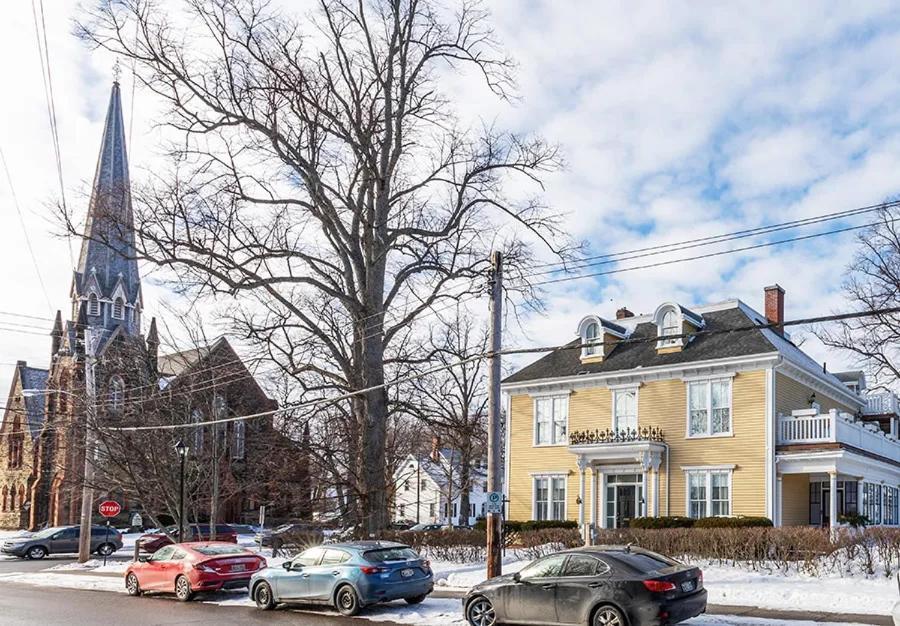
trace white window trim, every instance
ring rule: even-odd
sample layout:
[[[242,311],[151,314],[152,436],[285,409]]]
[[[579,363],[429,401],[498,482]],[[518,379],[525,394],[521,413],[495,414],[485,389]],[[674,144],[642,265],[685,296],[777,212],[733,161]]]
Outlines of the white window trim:
[[[581,353],[581,358],[587,358],[604,355],[603,344],[602,342],[603,332],[602,324],[595,320],[588,323],[585,327],[584,332],[581,337],[581,341],[583,345]],[[597,329],[597,336],[589,339],[587,335],[588,328],[592,325],[595,325]]]
[[[734,465],[718,465],[716,466],[681,466],[684,473],[685,489],[685,517],[691,517],[690,506],[691,505],[689,476],[692,472],[696,474],[701,473],[705,474],[706,482],[706,517],[713,517],[712,512],[712,494],[711,475],[714,473],[726,472],[728,477],[728,502],[729,514],[722,517],[735,517],[733,505],[733,477]]]
[[[568,445],[569,427],[568,423],[569,419],[569,396],[572,392],[565,392],[554,394],[546,394],[533,397],[532,444],[533,447],[559,447]],[[565,401],[565,430],[564,441],[560,442],[553,442],[552,439],[555,432],[551,415],[550,427],[551,441],[548,443],[538,443],[537,439],[538,401],[548,399],[552,401],[557,399]]]
[[[532,473],[531,477],[532,497],[531,495],[532,509],[531,519],[536,520],[537,505],[535,483],[538,478],[548,478],[548,499],[547,503],[549,516],[552,512],[552,506],[553,502],[552,491],[552,479],[557,478],[562,478],[564,487],[563,500],[563,512],[561,521],[568,519],[568,472],[544,472],[540,473]]]
[[[732,376],[718,376],[693,379],[685,381],[686,397],[686,404],[685,439],[704,439],[730,437],[734,436],[733,384],[733,383]],[[711,387],[713,382],[728,381],[729,430],[721,433],[711,433],[713,412]],[[705,384],[707,393],[707,432],[699,434],[691,434],[690,427],[690,384]]]
[[[611,427],[615,432],[616,428],[616,397],[618,393],[629,392],[634,392],[635,396],[635,412],[636,428],[639,428],[640,423],[639,410],[639,385],[629,385],[627,386],[618,386],[614,388],[611,388],[611,399],[612,403],[611,412]]]
[[[657,326],[657,349],[662,348],[675,347],[683,345],[683,338],[679,337],[671,338],[667,335],[663,334],[664,330],[664,323],[666,315],[670,312],[674,313],[677,322],[677,326],[675,335],[683,334],[683,317],[679,308],[673,305],[669,305],[659,312],[656,320]]]

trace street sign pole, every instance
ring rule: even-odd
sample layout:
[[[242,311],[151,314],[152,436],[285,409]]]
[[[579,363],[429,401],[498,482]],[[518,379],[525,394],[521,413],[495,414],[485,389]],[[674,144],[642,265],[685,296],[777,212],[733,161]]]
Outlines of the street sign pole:
[[[111,519],[119,514],[122,510],[121,506],[118,502],[110,500],[106,500],[101,502],[98,508],[98,512],[106,519],[106,527],[104,544],[108,544],[111,525]],[[103,564],[106,565],[107,559],[107,554],[103,553]],[[90,541],[90,533],[89,536],[89,543]],[[89,527],[89,534],[91,529]]]
[[[110,524],[112,522],[108,519],[106,521],[106,527],[105,538],[104,542],[108,544],[109,540]],[[105,567],[107,560],[107,555],[104,550],[103,560],[103,564]]]

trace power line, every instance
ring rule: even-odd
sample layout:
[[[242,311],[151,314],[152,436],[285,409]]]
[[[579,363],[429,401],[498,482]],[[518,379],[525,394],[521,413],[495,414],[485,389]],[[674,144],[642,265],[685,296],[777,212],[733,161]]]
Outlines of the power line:
[[[56,318],[50,317],[38,316],[34,315],[21,313],[4,311],[0,311],[0,315],[5,316],[18,317],[37,320],[46,321],[52,321]]]
[[[30,256],[34,266],[38,280],[46,300],[49,309],[52,314],[53,309],[43,278],[41,274],[37,260],[28,232],[27,228],[15,190],[10,172],[2,147],[0,147],[0,160],[3,166],[12,198],[13,204],[16,210]]]
[[[111,427],[106,429],[112,431],[127,431],[174,430],[248,420],[326,404],[330,404],[362,394],[391,387],[441,371],[448,370],[478,360],[489,358],[495,354],[506,355],[556,351],[560,350],[579,349],[583,347],[610,344],[658,342],[659,337],[628,338],[615,342],[593,342],[564,345],[511,349],[502,350],[497,353],[485,352],[448,364],[435,367],[416,374],[398,378],[392,381],[343,394],[333,397],[292,404],[277,409],[241,416],[234,416],[217,420],[160,425]],[[780,324],[771,322],[726,329],[704,330],[676,335],[666,335],[668,339],[706,335],[725,334],[771,329],[780,326],[804,325],[865,317],[900,313],[900,307],[846,313],[787,321]]]

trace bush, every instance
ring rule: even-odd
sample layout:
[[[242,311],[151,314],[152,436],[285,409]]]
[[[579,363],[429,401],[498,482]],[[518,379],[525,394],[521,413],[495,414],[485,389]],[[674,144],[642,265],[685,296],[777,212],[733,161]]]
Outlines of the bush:
[[[525,531],[539,530],[555,528],[577,529],[578,525],[576,521],[570,520],[532,520],[526,521],[506,520],[503,524],[504,533],[515,533]],[[474,527],[475,530],[486,531],[486,520],[478,519]]]
[[[763,527],[772,527],[773,523],[769,518],[763,517],[741,517],[708,517],[695,520],[693,528],[740,528]]]
[[[694,526],[696,521],[694,518],[675,516],[667,517],[640,517],[631,519],[629,523],[629,528],[646,529],[679,528],[690,528]]]

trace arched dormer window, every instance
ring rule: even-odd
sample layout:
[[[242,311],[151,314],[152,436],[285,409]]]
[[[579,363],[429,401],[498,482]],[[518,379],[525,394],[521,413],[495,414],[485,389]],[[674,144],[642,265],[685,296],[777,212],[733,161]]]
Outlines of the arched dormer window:
[[[590,344],[596,342],[600,334],[600,326],[595,322],[591,322],[586,326],[584,337],[584,344]],[[585,345],[583,349],[583,354],[586,356],[592,356],[602,352],[602,345]]]
[[[683,335],[687,332],[691,332],[691,328],[699,330],[705,326],[705,322],[701,316],[673,302],[669,302],[659,306],[654,314],[653,318],[657,328],[657,348],[682,347],[689,342]]]
[[[609,344],[616,339],[624,339],[627,335],[627,329],[614,323],[592,315],[584,318],[579,324],[578,333],[582,346],[581,355],[582,359],[600,360],[609,354],[614,346]]]
[[[100,316],[100,304],[99,299],[95,293],[91,293],[88,298],[88,316]]]
[[[114,319],[123,320],[124,318],[124,302],[121,297],[117,297],[114,301],[112,311],[112,316]]]
[[[670,309],[664,313],[660,335],[664,337],[681,334],[680,331],[679,316],[674,310]]]
[[[112,411],[118,413],[122,412],[124,408],[125,392],[125,387],[123,379],[117,375],[110,378],[109,393],[109,406]]]

